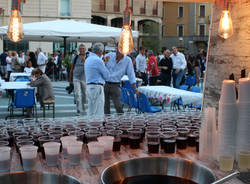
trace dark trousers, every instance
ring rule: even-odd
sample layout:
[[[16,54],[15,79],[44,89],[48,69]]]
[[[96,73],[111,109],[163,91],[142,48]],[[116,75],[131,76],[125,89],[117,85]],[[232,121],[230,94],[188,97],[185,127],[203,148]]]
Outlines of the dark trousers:
[[[137,77],[142,79],[143,80],[143,84],[141,85],[146,85],[144,86],[148,85],[148,77],[147,73],[141,73],[141,75],[140,77],[137,73]]]
[[[171,74],[167,75],[168,74],[161,74],[161,85],[170,86],[171,84]]]
[[[158,76],[150,76],[149,81],[149,85],[152,86],[157,85],[157,82]]]
[[[120,84],[112,84],[106,83],[104,87],[105,102],[104,107],[104,113],[106,114],[110,114],[110,99],[111,99],[113,103],[117,113],[123,113],[122,104],[121,105],[120,94]]]
[[[7,78],[8,76],[7,81],[11,80],[10,79],[10,75],[12,71],[8,71],[8,75]]]

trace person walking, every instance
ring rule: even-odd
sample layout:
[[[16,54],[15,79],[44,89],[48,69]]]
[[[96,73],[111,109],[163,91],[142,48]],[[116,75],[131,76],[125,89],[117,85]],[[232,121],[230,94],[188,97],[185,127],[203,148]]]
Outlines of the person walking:
[[[7,74],[6,76],[7,72],[7,64],[6,59],[8,56],[8,49],[7,48],[3,50],[5,51],[0,55],[1,67],[1,73],[2,77],[7,78]]]
[[[117,47],[116,52],[111,52],[105,55],[106,66],[110,73],[110,77],[105,83],[104,89],[105,99],[105,103],[104,110],[105,114],[110,114],[110,99],[112,99],[115,108],[117,113],[123,113],[122,104],[121,105],[120,94],[120,86],[121,80],[124,75],[128,75],[129,80],[131,84],[137,93],[136,85],[136,81],[135,74],[132,61],[130,57],[121,53],[120,52],[118,48]]]
[[[46,65],[46,63],[48,59],[41,50],[41,48],[38,48],[37,51],[37,63],[38,67],[42,70],[43,73],[45,73]]]
[[[145,49],[144,47],[140,47],[139,49],[139,53],[136,58],[136,67],[137,77],[142,79],[143,81],[143,85],[147,85],[148,83],[148,77],[146,71],[147,65],[145,53]]]
[[[85,54],[86,49],[85,45],[81,44],[78,49],[79,51],[79,55],[76,55],[72,60],[72,64],[71,66],[69,80],[70,86],[74,86],[74,91],[76,106],[77,110],[77,114],[75,115],[78,115],[85,110],[84,104],[86,104],[86,82],[85,77],[84,68],[86,57],[86,52]]]
[[[184,54],[183,54],[179,52],[178,51],[176,47],[172,47],[172,52],[173,52],[170,57],[172,58],[173,64],[173,87],[175,88],[179,88],[180,86],[180,84],[184,75],[184,69],[186,68],[187,64]]]
[[[172,60],[170,56],[171,54],[170,49],[169,51],[168,49],[163,52],[164,58],[161,59],[159,65],[158,69],[159,68],[161,72],[160,71],[160,76],[161,84],[163,85],[170,86],[171,84],[171,77],[173,64]]]
[[[92,47],[92,52],[86,60],[85,63],[84,68],[87,86],[86,89],[86,93],[88,105],[88,109],[87,113],[89,117],[94,115],[99,116],[103,116],[104,114],[104,90],[103,86],[104,86],[106,80],[110,79],[110,74],[108,70],[105,66],[105,62],[101,59],[104,49],[104,45],[101,43],[95,43]]]

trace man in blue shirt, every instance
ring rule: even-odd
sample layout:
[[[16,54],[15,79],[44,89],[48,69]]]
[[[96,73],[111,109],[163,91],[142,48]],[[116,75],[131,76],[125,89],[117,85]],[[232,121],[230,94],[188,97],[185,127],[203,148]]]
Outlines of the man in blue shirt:
[[[88,57],[85,62],[84,69],[87,87],[86,88],[86,93],[88,104],[88,109],[87,114],[90,116],[95,115],[99,116],[103,116],[104,114],[104,90],[103,86],[104,86],[106,80],[110,79],[110,74],[106,67],[105,68],[105,64],[101,58],[102,55],[104,50],[104,45],[101,43],[95,43],[92,47],[92,52]]]
[[[104,89],[105,99],[105,104],[104,108],[105,114],[110,114],[110,98],[111,98],[114,104],[117,113],[123,113],[122,105],[120,99],[120,84],[121,80],[124,75],[128,75],[128,77],[130,82],[133,86],[136,92],[137,92],[136,85],[136,80],[132,61],[130,57],[119,52],[119,50],[117,47],[116,52],[117,53],[113,52],[109,53],[105,56],[106,63],[107,61],[106,66],[110,73],[110,77],[106,81]]]
[[[0,54],[1,68],[1,74],[4,78],[7,73],[7,64],[6,59],[8,55],[8,50],[7,47],[1,55]]]

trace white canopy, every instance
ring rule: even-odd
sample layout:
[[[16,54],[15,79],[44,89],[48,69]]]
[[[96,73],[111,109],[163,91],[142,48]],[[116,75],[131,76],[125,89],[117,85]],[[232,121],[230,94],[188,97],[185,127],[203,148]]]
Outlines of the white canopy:
[[[68,41],[90,41],[88,42],[97,41],[110,41],[115,39],[118,40],[121,32],[121,28],[118,28],[100,25],[92,24],[80,21],[70,20],[58,20],[42,22],[38,22],[23,24],[24,34],[24,40],[35,41],[62,41],[65,36]],[[9,26],[4,26],[0,28],[0,35],[6,37],[6,33]],[[133,31],[133,37],[137,38],[139,34],[138,35],[138,31]]]

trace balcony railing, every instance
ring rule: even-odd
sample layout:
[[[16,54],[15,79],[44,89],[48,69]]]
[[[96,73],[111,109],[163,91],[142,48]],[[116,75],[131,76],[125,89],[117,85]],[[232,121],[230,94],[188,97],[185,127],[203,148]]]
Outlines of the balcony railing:
[[[158,9],[153,9],[152,14],[156,16],[158,15]]]
[[[120,12],[120,6],[116,5],[114,7],[114,12]]]
[[[207,42],[208,40],[208,36],[193,36],[193,41],[196,42],[201,42],[202,41]]]
[[[4,14],[4,9],[2,8],[0,8],[0,15],[3,14]]]
[[[140,8],[140,14],[145,14],[146,13],[146,9],[144,8]]]
[[[100,4],[99,6],[99,10],[104,11],[105,11],[106,7],[104,4]]]

